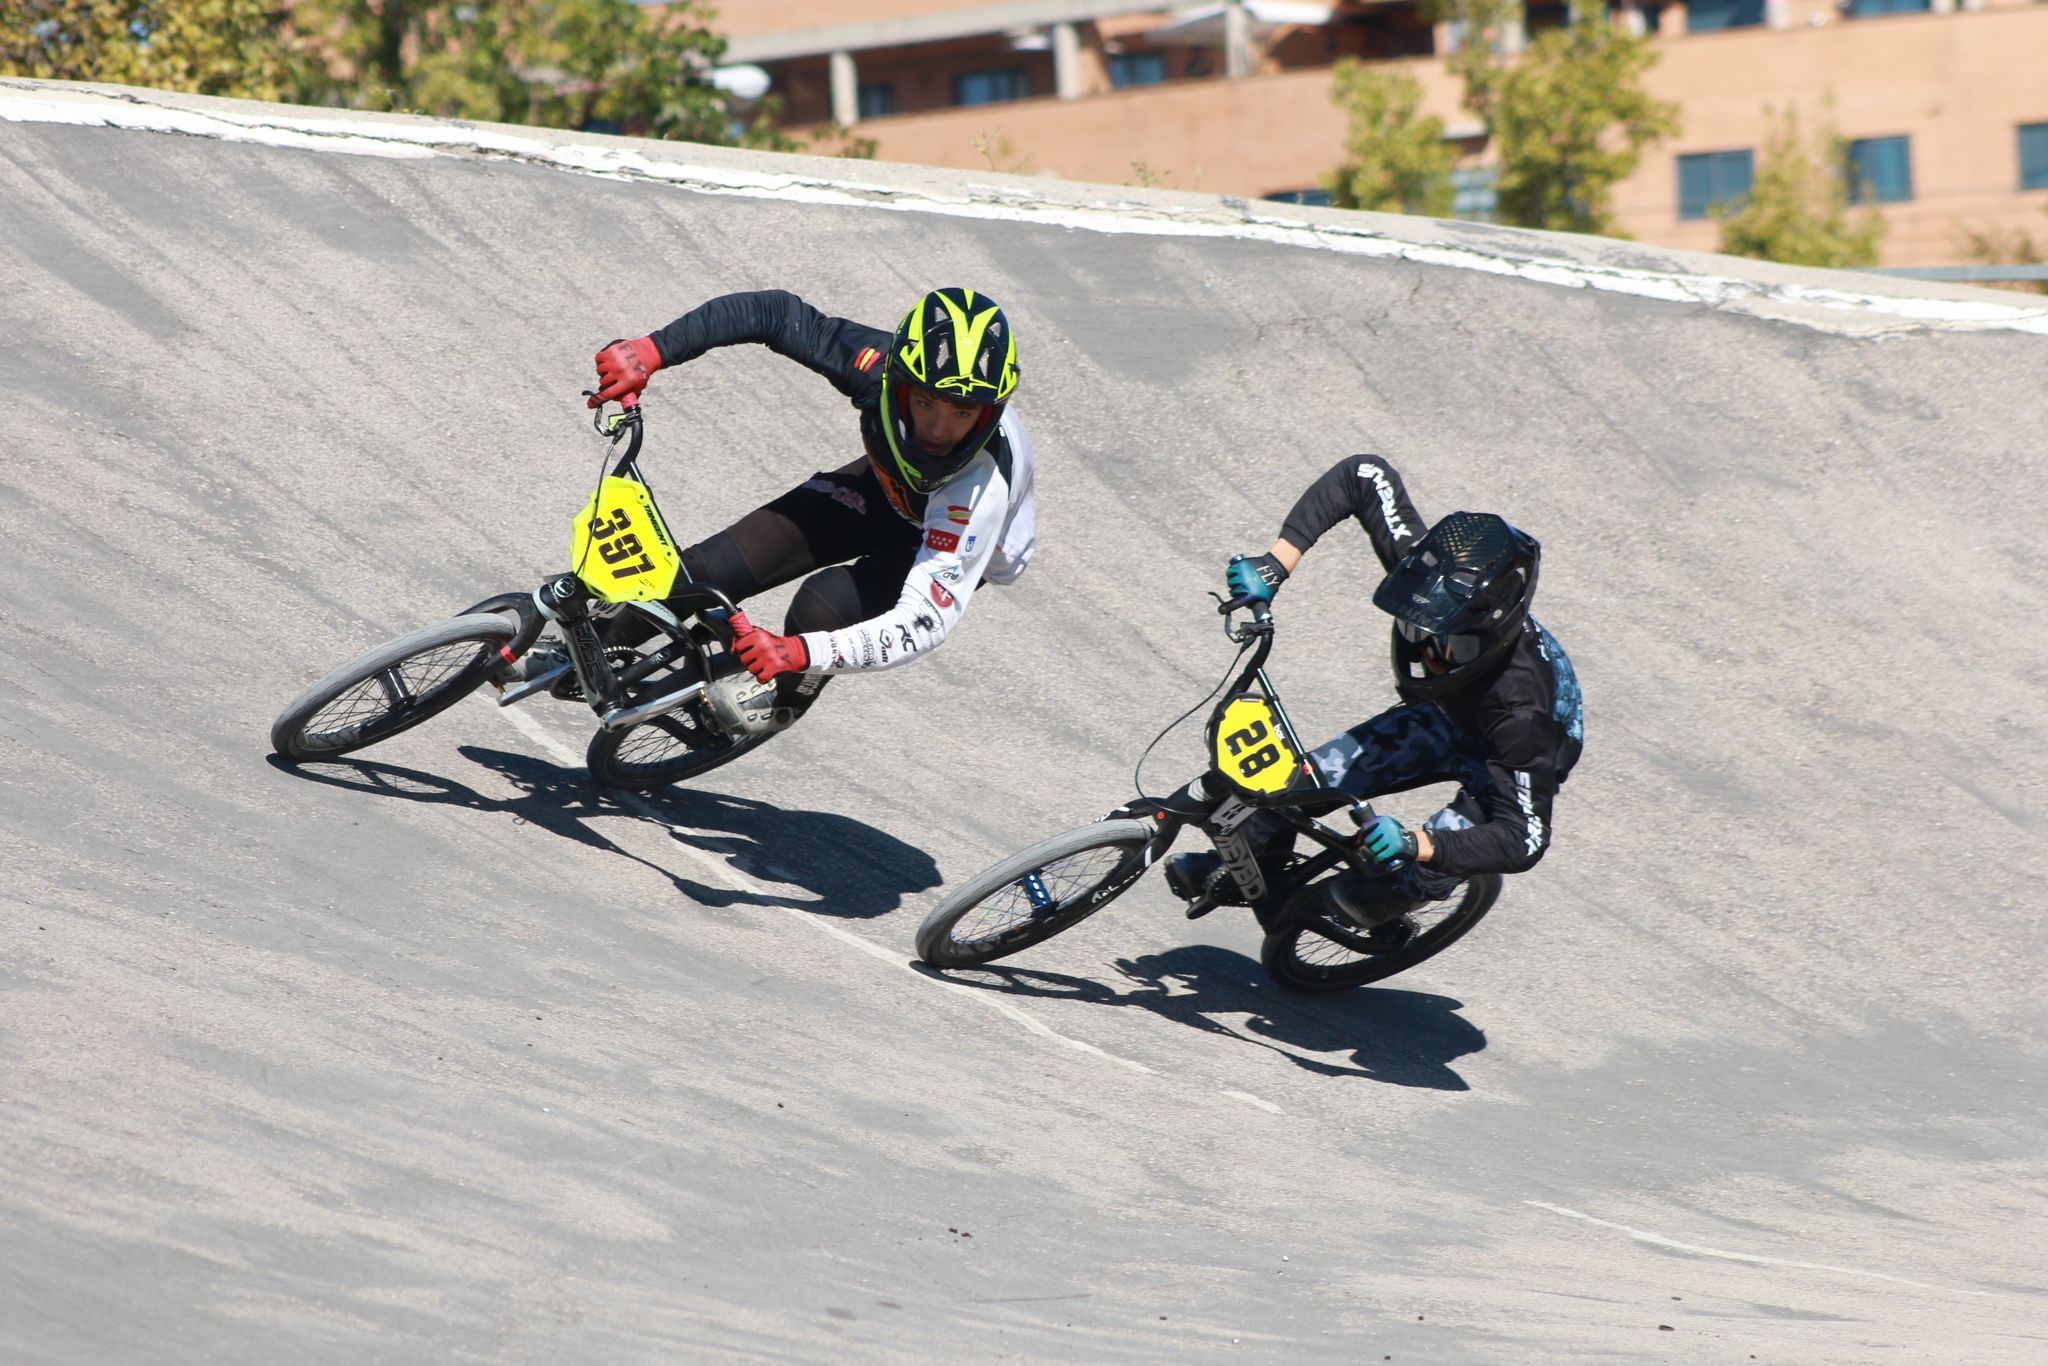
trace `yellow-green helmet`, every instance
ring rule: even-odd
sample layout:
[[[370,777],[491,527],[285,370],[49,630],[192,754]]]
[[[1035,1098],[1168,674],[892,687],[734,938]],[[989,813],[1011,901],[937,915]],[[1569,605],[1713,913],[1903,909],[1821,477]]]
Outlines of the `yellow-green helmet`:
[[[990,442],[1019,375],[1014,335],[1004,311],[990,298],[968,289],[949,287],[927,292],[904,318],[893,337],[883,378],[879,418],[887,452],[872,452],[879,472],[919,494],[930,494],[963,469]],[[968,433],[947,452],[936,456],[915,445],[908,398],[911,390],[922,390],[954,403],[976,405],[982,409]]]

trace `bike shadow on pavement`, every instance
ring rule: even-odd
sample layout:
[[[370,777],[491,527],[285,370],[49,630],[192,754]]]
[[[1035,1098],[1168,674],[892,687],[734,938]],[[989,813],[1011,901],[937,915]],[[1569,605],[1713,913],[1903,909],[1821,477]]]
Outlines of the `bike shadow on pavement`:
[[[872,918],[896,909],[907,895],[933,888],[940,880],[937,864],[926,852],[851,818],[823,812],[793,811],[748,799],[694,789],[634,794],[630,803],[596,785],[583,767],[566,767],[529,755],[462,744],[459,754],[496,773],[520,791],[514,798],[493,797],[443,775],[352,757],[296,764],[270,755],[271,766],[306,780],[365,793],[502,814],[647,867],[670,880],[681,894],[710,909],[749,905],[793,908],[841,918]],[[621,847],[591,824],[593,816],[614,819],[624,816],[662,825],[677,840],[721,857],[747,878],[799,887],[810,897],[765,895],[702,883]]]
[[[1322,996],[1289,993],[1273,982],[1256,959],[1217,945],[1193,944],[1113,963],[1124,985],[1035,969],[996,965],[943,973],[920,969],[952,983],[1020,996],[1142,1009],[1197,1030],[1268,1049],[1306,1071],[1329,1077],[1355,1077],[1394,1085],[1451,1091],[1471,1089],[1451,1065],[1455,1059],[1486,1048],[1485,1032],[1458,1014],[1463,1002],[1439,995],[1371,985]],[[1348,1053],[1349,1062],[1332,1061],[1327,1055]],[[1244,1015],[1241,1026],[1221,1017]]]

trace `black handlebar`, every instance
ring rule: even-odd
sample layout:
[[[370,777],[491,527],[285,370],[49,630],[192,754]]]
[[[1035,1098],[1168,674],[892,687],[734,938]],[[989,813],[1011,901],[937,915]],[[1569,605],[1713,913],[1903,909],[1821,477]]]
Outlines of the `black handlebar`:
[[[598,405],[592,416],[593,429],[616,445],[622,440],[628,440],[624,453],[613,463],[612,476],[621,475],[634,464],[644,439],[643,415],[638,394],[627,394],[620,401],[621,412],[607,419],[604,404]],[[595,397],[594,391],[585,390],[585,397]]]

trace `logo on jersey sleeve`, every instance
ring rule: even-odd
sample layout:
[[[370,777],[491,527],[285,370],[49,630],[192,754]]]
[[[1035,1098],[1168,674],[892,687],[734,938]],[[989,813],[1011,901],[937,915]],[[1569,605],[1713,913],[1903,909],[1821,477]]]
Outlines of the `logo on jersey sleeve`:
[[[932,528],[926,534],[926,544],[930,549],[943,553],[952,553],[958,548],[959,538],[957,533]]]
[[[943,609],[951,609],[955,604],[956,600],[953,594],[934,579],[930,582],[929,591],[932,601],[939,607]]]
[[[881,357],[881,353],[873,347],[866,347],[859,352],[855,360],[854,365],[857,370],[864,372],[872,369]]]
[[[947,514],[949,520],[956,525],[967,525],[971,519],[971,509],[963,505],[948,505]]]

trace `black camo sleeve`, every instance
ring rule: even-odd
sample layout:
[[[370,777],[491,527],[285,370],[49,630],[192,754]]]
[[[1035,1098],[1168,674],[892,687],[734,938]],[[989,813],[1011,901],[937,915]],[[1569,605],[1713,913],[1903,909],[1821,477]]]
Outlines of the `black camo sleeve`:
[[[1376,455],[1357,455],[1341,460],[1303,492],[1283,522],[1281,535],[1291,544],[1306,552],[1332,527],[1347,517],[1355,518],[1367,533],[1384,568],[1390,569],[1427,530],[1393,465]]]

